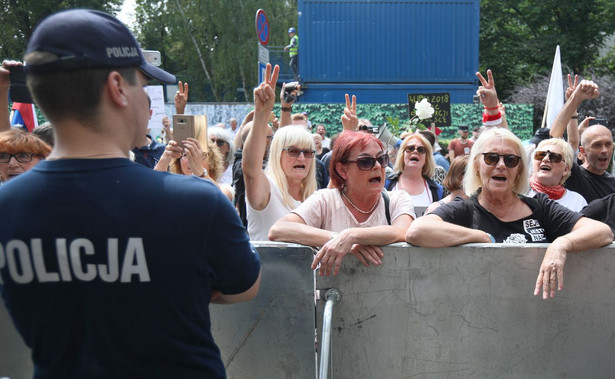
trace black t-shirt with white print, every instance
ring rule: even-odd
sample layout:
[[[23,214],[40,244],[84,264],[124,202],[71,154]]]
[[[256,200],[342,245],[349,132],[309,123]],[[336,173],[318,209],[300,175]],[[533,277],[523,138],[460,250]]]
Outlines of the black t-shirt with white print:
[[[521,219],[509,222],[501,221],[481,205],[480,205],[476,196],[463,201],[454,201],[436,208],[433,213],[445,221],[469,228],[481,230],[492,235],[497,243],[546,243],[551,242],[557,238],[570,232],[575,224],[583,215],[573,211],[549,199],[546,195],[540,193],[534,198],[519,195],[520,199],[530,207],[532,214]]]

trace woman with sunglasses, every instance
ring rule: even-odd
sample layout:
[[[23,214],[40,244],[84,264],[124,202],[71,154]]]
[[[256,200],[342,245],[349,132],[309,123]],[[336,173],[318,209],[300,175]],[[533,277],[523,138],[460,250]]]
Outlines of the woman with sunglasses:
[[[228,130],[217,127],[208,128],[208,135],[210,139],[216,146],[223,158],[223,171],[220,177],[219,182],[231,185],[233,180],[232,169],[235,151],[234,146],[233,137]]]
[[[404,190],[410,194],[415,207],[421,207],[424,209],[434,202],[441,200],[443,193],[443,187],[431,179],[434,174],[436,165],[433,157],[431,144],[420,134],[411,134],[405,138],[400,147],[394,167],[395,174],[387,178],[387,182],[385,188],[390,191],[397,190]]]
[[[569,143],[562,139],[556,138],[540,141],[534,152],[533,159],[533,171],[530,180],[530,190],[526,196],[533,197],[538,193],[544,193],[552,200],[574,211],[578,212],[586,206],[587,202],[583,196],[576,192],[566,189],[563,185],[570,175],[574,158],[574,154],[572,148]]]
[[[311,135],[304,126],[292,125],[279,128],[272,140],[269,149],[267,167],[263,171],[263,161],[267,144],[268,121],[275,102],[274,90],[279,72],[277,64],[274,69],[268,64],[266,70],[265,81],[254,90],[254,118],[243,147],[242,156],[242,168],[245,185],[248,231],[251,241],[267,241],[269,230],[276,221],[289,213],[316,191],[315,152],[314,143]]]
[[[6,182],[11,179],[29,170],[33,167],[40,161],[45,159],[50,153],[52,148],[38,137],[32,134],[27,133],[20,129],[11,129],[0,133],[0,178],[2,182]]]
[[[404,241],[405,233],[415,216],[410,196],[402,190],[383,194],[383,188],[388,157],[384,146],[380,140],[370,133],[351,131],[344,131],[337,139],[333,149],[330,167],[332,188],[324,189],[318,191],[292,212],[274,224],[269,233],[270,240],[298,243],[310,246],[323,246],[315,257],[312,266],[314,270],[320,263],[320,275],[337,275],[344,256],[349,253],[353,254],[365,265],[371,264],[378,265],[382,263],[383,254],[379,246]]]
[[[467,200],[450,202],[441,206],[429,214],[413,222],[406,235],[406,241],[417,246],[430,247],[443,247],[471,243],[551,243],[547,249],[541,265],[533,294],[538,295],[542,287],[543,298],[554,297],[556,288],[561,291],[563,284],[563,267],[568,253],[597,248],[613,242],[613,235],[608,226],[585,217],[552,201],[545,194],[539,194],[534,198],[524,196],[528,189],[526,157],[522,143],[512,132],[501,128],[493,128],[482,133],[472,149],[463,183],[465,192],[471,197]]]

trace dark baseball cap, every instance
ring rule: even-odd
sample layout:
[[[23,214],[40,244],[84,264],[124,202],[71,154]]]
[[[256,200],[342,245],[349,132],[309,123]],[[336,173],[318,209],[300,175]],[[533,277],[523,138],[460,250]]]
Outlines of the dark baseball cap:
[[[460,131],[468,132],[469,130],[469,126],[467,125],[459,125],[458,128],[459,132]]]
[[[137,68],[146,76],[164,83],[172,84],[176,82],[175,76],[147,62],[136,40],[127,27],[114,17],[104,12],[84,9],[74,9],[56,13],[46,18],[36,27],[27,47],[26,54],[37,51],[51,53],[59,56],[58,60],[36,65],[28,64],[24,67],[27,72],[42,74],[80,69],[113,68],[120,68],[133,67]]]

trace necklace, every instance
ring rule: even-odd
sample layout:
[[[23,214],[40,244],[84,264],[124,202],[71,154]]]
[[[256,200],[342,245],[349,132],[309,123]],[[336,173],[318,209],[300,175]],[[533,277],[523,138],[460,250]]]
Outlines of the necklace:
[[[380,199],[380,196],[379,196],[374,204],[369,211],[365,211],[357,207],[346,195],[343,191],[341,191],[342,195],[349,203],[352,207],[358,211],[363,214],[370,214],[375,208],[378,204]]]

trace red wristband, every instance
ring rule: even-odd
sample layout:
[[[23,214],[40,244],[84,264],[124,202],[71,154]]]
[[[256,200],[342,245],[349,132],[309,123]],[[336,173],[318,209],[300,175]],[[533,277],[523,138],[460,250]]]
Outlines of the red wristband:
[[[499,106],[493,107],[490,108],[485,106],[484,109],[487,110],[498,110],[499,108]]]
[[[499,112],[493,115],[489,115],[488,113],[484,112],[483,115],[483,122],[490,121],[494,121],[501,118],[501,113]]]

